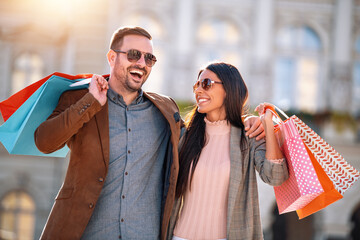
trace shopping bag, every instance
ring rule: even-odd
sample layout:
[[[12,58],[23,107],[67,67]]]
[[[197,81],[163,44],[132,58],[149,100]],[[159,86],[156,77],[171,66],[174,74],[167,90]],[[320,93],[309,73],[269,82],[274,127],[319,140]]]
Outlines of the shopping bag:
[[[305,143],[305,146],[311,159],[317,175],[324,190],[325,191],[309,203],[304,207],[300,209],[296,210],[297,214],[300,219],[304,218],[314,213],[343,198],[339,191],[335,187],[335,186],[325,171],[317,160],[314,155],[307,146]]]
[[[52,76],[57,76],[72,80],[91,78],[93,74],[88,74],[70,75],[62,73],[56,72],[28,86],[16,93],[11,96],[7,99],[1,102],[0,103],[0,111],[5,122],[26,100]]]
[[[15,101],[15,104],[10,105],[18,109],[14,112],[10,106],[7,112],[10,115],[6,122],[0,126],[0,140],[6,149],[10,154],[31,155],[40,156],[65,157],[69,149],[65,145],[65,147],[53,153],[47,154],[41,153],[37,148],[34,141],[34,133],[37,127],[52,113],[58,102],[60,96],[64,91],[85,88],[89,85],[84,85],[73,87],[69,85],[84,78],[74,79],[75,76],[65,75],[62,77],[57,74],[52,75],[40,86],[24,101],[24,98],[19,101]],[[75,75],[80,76],[91,77],[91,75]],[[70,76],[70,79],[64,78]],[[23,100],[23,104],[19,105]]]
[[[324,191],[314,169],[309,155],[306,150],[305,146],[298,132],[292,119],[287,119],[285,122],[278,118],[278,123],[275,127],[276,135],[281,149],[286,159],[289,172],[289,177],[282,185],[274,187],[275,196],[280,214],[297,210],[305,206]]]
[[[360,178],[360,172],[353,167],[332,147],[301,120],[295,116],[291,116],[301,137],[308,150],[309,154],[313,156],[314,161],[318,166],[326,175],[327,179],[321,179],[321,182],[324,182],[323,186],[325,191],[319,196],[302,209],[298,209],[297,213],[300,219],[310,215],[322,209],[343,197],[344,193]],[[330,181],[333,184],[326,183]]]
[[[48,80],[48,78],[44,78],[30,85],[18,92],[13,95],[7,99],[1,102],[0,103],[0,110],[4,121],[8,121],[7,120],[24,102],[43,84]]]
[[[350,188],[352,184],[360,178],[360,173],[348,163],[345,160],[339,153],[302,121],[298,117],[294,115],[289,118],[282,110],[276,107],[276,110],[284,116],[287,120],[291,119],[295,125],[298,132],[303,142],[311,160],[319,180],[324,190],[324,192],[319,195],[305,206],[297,210],[298,217],[301,219],[314,213],[341,199],[346,190]],[[275,109],[271,109],[276,117],[280,118],[275,111]]]

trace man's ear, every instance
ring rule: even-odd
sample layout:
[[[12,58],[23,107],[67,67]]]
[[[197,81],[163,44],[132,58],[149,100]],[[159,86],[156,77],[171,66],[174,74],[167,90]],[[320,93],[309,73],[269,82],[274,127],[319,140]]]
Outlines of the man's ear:
[[[117,55],[114,51],[110,49],[107,54],[107,59],[110,66],[111,67],[113,67],[115,65],[116,55]]]

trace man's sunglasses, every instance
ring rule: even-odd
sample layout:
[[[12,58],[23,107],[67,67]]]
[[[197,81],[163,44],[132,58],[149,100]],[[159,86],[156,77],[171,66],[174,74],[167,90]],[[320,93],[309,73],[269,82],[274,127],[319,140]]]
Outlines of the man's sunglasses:
[[[119,53],[123,53],[127,55],[127,60],[130,62],[134,63],[138,61],[141,57],[143,53],[145,62],[148,67],[152,67],[156,62],[157,60],[155,56],[153,54],[149,53],[145,53],[135,49],[131,49],[126,52],[119,50],[113,50],[114,52]]]
[[[213,84],[217,83],[218,84],[224,84],[221,82],[217,82],[212,80],[208,78],[204,78],[206,79],[198,80],[193,86],[193,92],[195,92],[199,87],[201,84],[202,89],[206,91],[208,91],[213,85]]]

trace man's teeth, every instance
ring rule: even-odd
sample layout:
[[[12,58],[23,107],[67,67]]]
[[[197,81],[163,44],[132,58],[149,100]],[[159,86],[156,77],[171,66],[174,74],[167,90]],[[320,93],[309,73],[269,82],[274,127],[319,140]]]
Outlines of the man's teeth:
[[[133,74],[138,74],[139,76],[143,76],[144,73],[141,71],[135,70],[131,70],[130,73]]]

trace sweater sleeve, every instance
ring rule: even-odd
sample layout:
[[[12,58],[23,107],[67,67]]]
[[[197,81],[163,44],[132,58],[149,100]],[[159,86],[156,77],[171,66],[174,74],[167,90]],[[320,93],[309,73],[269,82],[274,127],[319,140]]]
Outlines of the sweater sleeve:
[[[278,186],[282,184],[288,177],[288,170],[286,161],[277,162],[275,161],[269,160],[265,158],[266,148],[265,140],[264,139],[257,141],[254,138],[249,139],[250,143],[250,153],[252,158],[254,159],[255,167],[258,172],[261,179],[266,183],[273,186]]]

